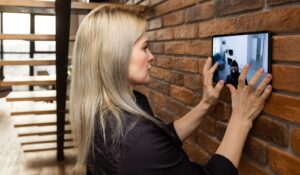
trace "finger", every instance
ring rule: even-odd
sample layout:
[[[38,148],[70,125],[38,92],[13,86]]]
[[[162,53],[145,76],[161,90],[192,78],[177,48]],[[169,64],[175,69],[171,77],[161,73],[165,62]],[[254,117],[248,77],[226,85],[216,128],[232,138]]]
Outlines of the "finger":
[[[207,80],[207,85],[211,87],[213,86],[213,77],[214,73],[218,66],[218,62],[217,61],[211,69],[209,69],[209,73],[205,76],[207,76],[206,82]]]
[[[267,85],[268,84],[269,84],[272,78],[272,75],[270,74],[269,73],[259,85],[257,89],[255,90],[255,94],[256,96],[260,96],[261,94],[264,90]]]
[[[245,86],[245,81],[247,74],[249,70],[249,64],[246,64],[243,69],[242,72],[239,77],[238,82],[238,88],[244,88]]]
[[[216,70],[218,68],[219,62],[216,62],[210,70],[211,73],[213,74]]]
[[[255,87],[257,82],[260,78],[264,71],[264,69],[262,68],[258,70],[249,82],[248,87],[248,89],[251,93],[254,88],[255,90]]]
[[[272,91],[272,86],[270,85],[268,85],[266,89],[265,89],[263,93],[260,97],[260,101],[264,103],[267,98],[268,98]]]
[[[236,93],[236,89],[233,85],[229,84],[226,84],[226,87],[230,90],[231,94],[231,96],[235,95]]]
[[[224,85],[224,81],[222,80],[221,80],[216,84],[215,88],[214,95],[216,98],[219,98],[222,88],[223,90]]]
[[[212,64],[212,60],[211,57],[207,57],[209,58],[207,59],[203,68],[203,73],[208,71],[210,68]]]

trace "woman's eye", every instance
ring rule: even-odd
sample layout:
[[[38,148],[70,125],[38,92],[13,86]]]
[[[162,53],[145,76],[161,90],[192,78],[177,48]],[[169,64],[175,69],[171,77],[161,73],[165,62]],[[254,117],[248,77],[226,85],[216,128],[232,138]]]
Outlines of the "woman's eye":
[[[147,46],[143,47],[143,49],[145,50],[149,47]]]

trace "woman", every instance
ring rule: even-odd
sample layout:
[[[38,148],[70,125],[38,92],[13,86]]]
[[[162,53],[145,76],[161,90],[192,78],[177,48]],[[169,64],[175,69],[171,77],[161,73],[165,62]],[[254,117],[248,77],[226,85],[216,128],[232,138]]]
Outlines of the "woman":
[[[271,92],[271,86],[267,86],[271,79],[271,75],[265,78],[256,90],[255,85],[264,70],[258,71],[246,87],[245,78],[249,68],[248,64],[243,70],[239,79],[239,84],[237,89],[231,85],[225,85],[231,90],[232,106],[232,115],[222,142],[216,152],[205,166],[191,162],[181,146],[183,141],[189,137],[198,127],[202,118],[216,102],[224,85],[223,81],[218,82],[213,88],[212,78],[218,64],[212,65],[212,59],[208,58],[203,69],[204,86],[203,84],[203,96],[199,104],[183,117],[167,125],[154,116],[146,97],[140,93],[133,90],[134,86],[147,83],[150,79],[149,73],[150,63],[154,58],[147,45],[147,37],[145,33],[146,23],[145,19],[133,11],[126,10],[119,7],[105,5],[94,10],[83,20],[77,33],[74,51],[71,91],[71,123],[78,147],[78,158],[77,162],[79,165],[86,164],[89,174],[98,175],[102,174],[137,175],[160,174],[169,175],[186,174],[190,175],[215,174],[219,175],[224,174],[238,174],[237,169],[247,135],[252,126],[252,122],[256,118],[263,108],[265,101]]]

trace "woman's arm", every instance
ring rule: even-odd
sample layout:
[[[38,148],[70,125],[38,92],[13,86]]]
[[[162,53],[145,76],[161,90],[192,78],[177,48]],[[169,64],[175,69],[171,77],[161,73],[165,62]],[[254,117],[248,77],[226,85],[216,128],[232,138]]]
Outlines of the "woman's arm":
[[[272,78],[272,77],[269,73],[260,84],[256,90],[255,86],[257,82],[263,73],[263,69],[256,72],[256,73],[250,81],[248,86],[245,85],[245,80],[249,69],[249,65],[246,65],[241,74],[239,78],[238,89],[229,84],[225,85],[230,89],[231,93],[232,103],[232,115],[223,139],[219,147],[215,153],[220,154],[231,160],[233,164],[237,167],[239,163],[242,152],[243,147],[249,131],[255,118],[259,115],[263,108],[266,100],[271,93],[272,89],[271,85],[268,85]]]
[[[203,76],[203,94],[202,99],[199,104],[184,116],[174,122],[174,126],[178,136],[179,136],[180,140],[182,141],[189,137],[199,126],[202,120],[202,117],[206,115],[208,112],[209,108],[215,104],[216,103],[222,89],[224,85],[224,81],[220,80],[214,88],[213,85],[213,75],[218,66],[218,62],[216,63],[212,66],[212,60],[209,56],[205,64],[202,72]]]

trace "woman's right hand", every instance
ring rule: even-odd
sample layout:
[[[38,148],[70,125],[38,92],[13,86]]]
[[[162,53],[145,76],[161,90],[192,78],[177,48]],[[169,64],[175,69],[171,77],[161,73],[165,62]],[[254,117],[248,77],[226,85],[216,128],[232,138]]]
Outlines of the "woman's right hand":
[[[264,72],[263,68],[257,71],[247,86],[245,83],[246,76],[249,70],[249,65],[247,64],[243,69],[241,75],[239,76],[239,80],[237,89],[232,85],[228,84],[226,85],[229,89],[231,93],[232,103],[232,115],[231,117],[240,119],[244,122],[248,123],[251,127],[254,120],[260,113],[263,110],[265,102],[271,93],[272,89],[271,85],[268,85],[272,79],[272,75],[268,74],[259,85],[256,89],[256,84]]]

